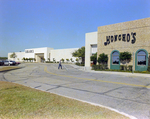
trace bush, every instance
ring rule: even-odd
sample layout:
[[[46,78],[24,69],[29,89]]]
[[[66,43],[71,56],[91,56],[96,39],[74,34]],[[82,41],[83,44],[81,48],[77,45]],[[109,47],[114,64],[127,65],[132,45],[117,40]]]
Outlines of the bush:
[[[130,65],[128,67],[129,72],[130,71],[132,71],[132,67],[134,66]]]
[[[107,64],[108,60],[108,55],[104,53],[103,53],[99,55],[98,59],[98,63],[104,65],[102,64]]]
[[[150,67],[149,65],[147,70],[150,72]]]
[[[79,66],[84,66],[84,63],[81,63],[81,65],[78,61],[77,63],[74,63]]]
[[[95,70],[103,70],[108,69],[108,65],[106,64],[102,65],[92,65],[92,69]]]
[[[124,70],[124,65],[120,65],[120,70]]]
[[[134,66],[130,65],[128,66],[124,65],[120,65],[120,70],[125,71],[132,71],[132,67]]]
[[[96,53],[90,57],[90,60],[94,62],[93,63],[95,66],[97,62],[97,53]]]
[[[46,61],[46,63],[55,63],[52,61]]]

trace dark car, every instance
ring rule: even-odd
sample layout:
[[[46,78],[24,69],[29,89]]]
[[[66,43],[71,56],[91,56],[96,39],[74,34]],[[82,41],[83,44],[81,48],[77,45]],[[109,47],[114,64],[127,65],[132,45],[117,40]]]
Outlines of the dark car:
[[[16,62],[11,60],[6,60],[5,62],[4,60],[4,65],[16,65]]]
[[[0,60],[0,64],[1,66],[4,65],[4,61],[2,60]]]

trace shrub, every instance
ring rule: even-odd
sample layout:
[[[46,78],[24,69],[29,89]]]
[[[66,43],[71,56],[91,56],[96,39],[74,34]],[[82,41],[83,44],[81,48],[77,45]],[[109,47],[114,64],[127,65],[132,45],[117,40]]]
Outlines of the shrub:
[[[77,63],[79,60],[79,58],[76,58]]]
[[[108,60],[108,55],[104,53],[103,53],[99,55],[98,59],[98,63],[101,64],[107,64]]]
[[[64,59],[62,57],[61,61],[64,63]]]
[[[95,70],[103,70],[108,69],[108,65],[106,64],[102,65],[92,65],[92,69]]]
[[[81,65],[78,61],[77,63],[74,63],[79,66],[84,66],[84,63],[81,63]]]
[[[128,67],[129,72],[130,71],[132,71],[132,67],[134,66],[130,65]]]
[[[125,65],[120,65],[120,70],[122,70],[127,71],[128,69],[129,68]]]
[[[97,53],[96,53],[90,57],[90,60],[94,62],[93,63],[95,66],[97,62]]]
[[[120,65],[120,70],[124,70],[124,65]]]
[[[149,65],[147,70],[150,72],[150,67]]]
[[[66,59],[67,63],[69,60],[70,59]]]
[[[46,63],[53,63],[53,61],[46,61]]]

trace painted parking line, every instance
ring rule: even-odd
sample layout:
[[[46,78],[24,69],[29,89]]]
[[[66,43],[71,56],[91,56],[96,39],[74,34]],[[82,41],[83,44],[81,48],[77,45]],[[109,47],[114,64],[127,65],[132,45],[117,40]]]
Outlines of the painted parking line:
[[[62,75],[54,73],[47,71],[47,67],[45,67],[44,70],[45,72],[50,74],[59,76],[64,77],[72,78],[85,80],[94,81],[101,82],[114,84],[123,85],[132,86],[137,87],[141,87],[150,89],[150,86],[141,85],[133,84],[124,83],[118,82],[107,81],[101,80],[92,79],[86,78],[75,77],[67,75]]]

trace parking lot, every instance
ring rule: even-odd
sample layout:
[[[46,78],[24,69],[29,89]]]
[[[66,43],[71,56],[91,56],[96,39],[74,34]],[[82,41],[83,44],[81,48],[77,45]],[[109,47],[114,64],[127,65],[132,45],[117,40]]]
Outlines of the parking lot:
[[[4,81],[8,81],[20,84],[31,87],[37,89],[53,93],[69,97],[76,99],[98,104],[115,109],[119,111],[136,117],[140,119],[149,119],[150,117],[150,78],[146,76],[138,75],[138,76],[130,74],[130,75],[123,73],[125,74],[114,73],[110,72],[110,73],[95,72],[91,71],[87,72],[80,70],[70,65],[63,65],[63,69],[58,69],[58,64],[27,63],[25,64],[21,64],[24,68],[7,72],[0,73],[0,79]]]

